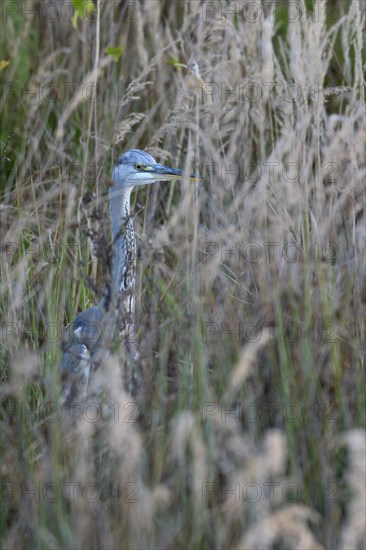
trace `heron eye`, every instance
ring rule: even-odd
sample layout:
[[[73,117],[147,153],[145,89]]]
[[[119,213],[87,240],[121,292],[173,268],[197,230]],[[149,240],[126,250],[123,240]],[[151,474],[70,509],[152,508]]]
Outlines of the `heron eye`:
[[[136,164],[135,167],[136,170],[141,170],[142,166],[141,164]]]

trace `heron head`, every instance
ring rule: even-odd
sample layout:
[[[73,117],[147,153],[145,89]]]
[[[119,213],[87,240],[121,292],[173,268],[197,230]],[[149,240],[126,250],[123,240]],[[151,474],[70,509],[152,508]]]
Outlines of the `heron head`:
[[[140,150],[132,149],[119,156],[112,170],[112,180],[115,187],[122,189],[126,189],[135,186],[147,185],[159,181],[166,181],[176,179],[182,179],[183,175],[183,171],[178,169],[171,168],[167,166],[156,163],[155,159],[149,154]],[[193,173],[189,178],[195,181],[199,179]]]

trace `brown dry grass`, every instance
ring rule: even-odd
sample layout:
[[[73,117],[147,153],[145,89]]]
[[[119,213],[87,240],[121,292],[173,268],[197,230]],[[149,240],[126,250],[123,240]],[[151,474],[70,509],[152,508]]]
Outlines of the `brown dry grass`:
[[[135,2],[95,3],[101,14],[97,22],[81,17],[75,29],[65,8],[55,24],[44,16],[48,0],[28,3],[39,12],[22,14],[11,1],[12,17],[2,14],[5,29],[0,60],[11,60],[1,72],[2,81],[1,296],[2,422],[2,500],[1,539],[3,548],[356,548],[365,548],[365,383],[364,372],[366,279],[365,242],[365,18],[362,2],[317,2],[313,10],[301,0],[288,11],[284,3],[263,7],[260,15],[245,11],[247,2],[227,3],[233,11],[224,15],[217,3],[155,1]],[[141,356],[138,366],[144,389],[133,398],[121,382],[126,360],[119,346],[94,379],[95,405],[81,412],[74,423],[58,416],[60,337],[67,322],[99,298],[106,274],[101,257],[109,231],[106,216],[108,178],[114,157],[132,146],[148,150],[165,163],[199,172],[206,181],[201,185],[161,184],[134,194],[135,227],[138,235],[137,320],[136,334]],[[125,47],[118,62],[105,52],[107,46]],[[87,86],[97,81],[97,91]]]

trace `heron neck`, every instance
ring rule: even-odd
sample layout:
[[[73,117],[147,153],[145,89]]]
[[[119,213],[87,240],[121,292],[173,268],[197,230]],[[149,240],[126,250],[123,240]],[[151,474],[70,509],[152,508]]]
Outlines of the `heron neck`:
[[[130,197],[132,188],[121,190],[117,189],[113,186],[111,187],[109,192],[110,200],[110,206],[109,204],[112,235],[113,243],[117,239],[119,234],[121,230],[121,226],[125,224],[128,219],[130,215]]]
[[[135,236],[132,221],[130,217],[130,197],[132,188],[124,190],[116,190],[112,187],[110,190],[110,214],[112,234],[112,262],[111,279],[110,283],[107,287],[103,298],[102,305],[107,310],[110,303],[114,304],[119,303],[120,315],[122,311],[132,314],[134,306],[133,293],[126,295],[125,299],[120,302],[118,296],[126,291],[133,288],[135,277],[136,247]]]

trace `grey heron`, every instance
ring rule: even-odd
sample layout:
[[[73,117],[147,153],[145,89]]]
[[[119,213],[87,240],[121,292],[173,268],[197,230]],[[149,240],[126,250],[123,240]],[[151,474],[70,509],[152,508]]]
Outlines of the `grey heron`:
[[[127,322],[133,320],[134,308],[134,289],[136,265],[136,239],[130,211],[130,196],[134,187],[150,184],[154,182],[181,179],[184,171],[158,164],[150,154],[133,148],[119,156],[113,167],[109,192],[109,209],[112,239],[112,265],[109,283],[107,283],[103,296],[99,304],[82,311],[68,327],[65,333],[61,363],[62,392],[61,401],[63,405],[69,405],[77,400],[81,402],[85,399],[89,378],[111,343],[117,326],[122,334]],[[193,173],[190,180],[200,180]]]

